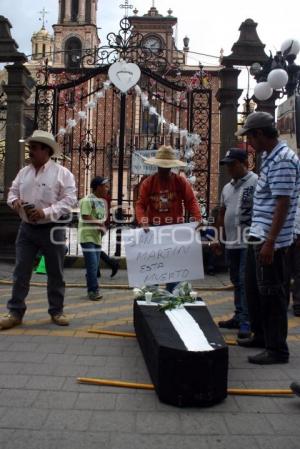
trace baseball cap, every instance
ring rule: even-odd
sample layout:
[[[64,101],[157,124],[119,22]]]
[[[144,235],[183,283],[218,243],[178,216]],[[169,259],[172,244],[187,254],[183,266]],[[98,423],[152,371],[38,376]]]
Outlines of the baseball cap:
[[[238,161],[243,162],[247,160],[247,155],[246,151],[238,148],[231,148],[226,152],[225,159],[224,157],[221,161],[220,159],[220,165],[229,164],[237,160]]]
[[[243,127],[238,130],[235,134],[237,136],[243,136],[249,131],[253,129],[257,129],[270,127],[274,128],[275,127],[275,123],[274,118],[270,113],[262,112],[254,112],[250,114],[249,114],[247,118]]]
[[[110,179],[99,176],[97,176],[93,178],[90,184],[91,189],[95,190],[98,186],[105,184],[109,182],[109,180]]]

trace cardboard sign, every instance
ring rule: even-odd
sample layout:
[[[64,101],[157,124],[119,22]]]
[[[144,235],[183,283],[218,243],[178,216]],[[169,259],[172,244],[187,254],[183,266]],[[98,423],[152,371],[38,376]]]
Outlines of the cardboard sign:
[[[150,231],[147,233],[141,228],[128,230],[123,232],[123,237],[127,262],[127,266],[129,286],[134,287],[139,287],[147,285],[163,284],[171,282],[179,282],[200,279],[204,278],[202,251],[200,232],[195,231],[196,223],[186,223],[184,224],[150,227]]]

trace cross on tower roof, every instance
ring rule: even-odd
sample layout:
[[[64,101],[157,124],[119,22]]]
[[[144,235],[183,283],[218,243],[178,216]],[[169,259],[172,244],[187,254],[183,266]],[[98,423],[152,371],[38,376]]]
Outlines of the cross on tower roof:
[[[152,0],[152,7],[155,8],[155,0]]]
[[[42,29],[45,29],[45,17],[47,13],[48,15],[48,11],[45,8],[44,6],[42,11],[38,11],[40,12],[38,13],[42,15],[42,17],[38,19],[42,21]]]
[[[128,17],[128,13],[129,11],[127,10],[132,9],[133,9],[133,5],[129,5],[129,0],[125,0],[125,4],[121,4],[120,7],[121,9],[125,9],[125,17]]]

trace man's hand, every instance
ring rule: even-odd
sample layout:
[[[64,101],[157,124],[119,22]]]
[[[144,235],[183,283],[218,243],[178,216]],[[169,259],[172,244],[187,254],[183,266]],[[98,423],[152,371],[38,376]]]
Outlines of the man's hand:
[[[259,259],[261,264],[264,265],[269,265],[273,262],[274,254],[274,248],[275,242],[270,240],[266,240],[263,244],[259,254]]]
[[[107,230],[105,226],[102,224],[99,226],[99,231],[102,237],[106,234]]]
[[[27,212],[27,214],[29,221],[34,222],[38,221],[38,220],[46,218],[45,217],[45,215],[43,209],[35,208],[31,209],[30,208]]]
[[[15,210],[18,214],[21,208],[24,203],[22,200],[18,199],[13,201],[12,206],[13,210]]]
[[[223,252],[221,243],[219,242],[214,242],[210,244],[210,247],[213,253],[217,256],[223,255],[222,254]]]

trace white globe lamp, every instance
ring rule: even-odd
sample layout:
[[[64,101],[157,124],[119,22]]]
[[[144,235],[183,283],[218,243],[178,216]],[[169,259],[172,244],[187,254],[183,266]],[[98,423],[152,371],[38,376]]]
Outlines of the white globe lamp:
[[[300,43],[296,40],[291,38],[284,41],[281,46],[281,51],[284,57],[291,55],[292,55],[296,56],[299,53],[300,49]]]
[[[287,84],[288,80],[288,73],[283,69],[278,68],[271,71],[268,76],[267,80],[270,86],[274,89],[281,89]]]
[[[261,82],[257,84],[254,89],[254,94],[257,99],[261,101],[267,100],[268,99],[272,96],[273,92],[273,90],[271,86],[270,86],[268,82]]]

